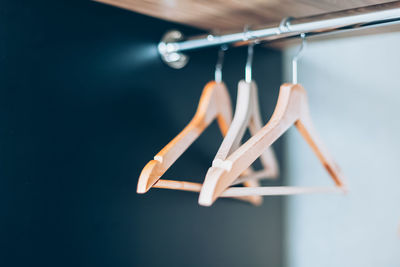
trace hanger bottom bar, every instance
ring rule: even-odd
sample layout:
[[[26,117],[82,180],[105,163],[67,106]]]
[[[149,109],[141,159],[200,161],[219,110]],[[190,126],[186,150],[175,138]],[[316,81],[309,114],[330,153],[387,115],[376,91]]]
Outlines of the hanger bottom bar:
[[[299,187],[281,186],[271,187],[267,187],[233,187],[229,188],[223,192],[221,196],[226,197],[254,196],[255,195],[263,196],[294,195],[300,194],[323,193],[346,193],[342,188],[334,187]]]
[[[199,192],[201,191],[202,183],[188,182],[172,180],[160,179],[152,186],[155,188],[166,189],[184,191],[195,192]],[[256,206],[260,205],[261,203],[260,202],[255,200],[252,196],[224,196],[222,197],[231,198],[243,201],[248,202]]]
[[[229,197],[238,198],[244,200],[243,197],[254,196],[267,196],[290,195],[304,194],[327,193],[345,193],[344,189],[336,187],[302,187],[280,186],[269,186],[267,187],[231,187],[225,190],[221,196],[222,197]],[[160,179],[152,186],[155,188],[176,190],[194,192],[200,192],[202,187],[201,183],[178,181],[174,180],[170,180]]]

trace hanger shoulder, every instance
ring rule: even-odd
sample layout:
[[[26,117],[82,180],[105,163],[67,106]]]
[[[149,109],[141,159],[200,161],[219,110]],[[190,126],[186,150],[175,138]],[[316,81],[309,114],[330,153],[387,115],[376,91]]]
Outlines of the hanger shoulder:
[[[220,82],[210,81],[205,87],[200,98],[199,104],[195,116],[189,124],[193,124],[194,127],[200,131],[204,131],[214,119],[217,119],[221,130],[223,134],[225,134],[231,122],[232,118],[232,114],[231,103],[228,91],[224,83]]]
[[[223,83],[217,83],[213,81],[207,84],[203,90],[196,113],[188,125],[172,140],[145,166],[140,175],[137,188],[137,193],[146,193],[152,186],[183,153],[200,135],[204,130],[213,120],[217,118],[222,132],[226,132],[230,124],[232,115],[230,99],[226,87]]]
[[[244,81],[240,81],[238,87],[238,92],[236,106],[234,116],[232,122],[214,159],[213,164],[216,162],[225,160],[231,152],[238,148],[241,140],[244,134],[249,122],[251,114],[251,102],[252,100],[250,84],[245,83]]]
[[[336,185],[345,191],[346,190],[344,181],[345,179],[339,167],[335,162],[326,148],[324,144],[315,129],[310,115],[308,103],[306,98],[305,103],[302,107],[302,111],[299,120],[295,122],[295,126],[306,141],[312,149],[326,170],[330,175],[334,181]]]
[[[284,84],[281,87],[276,107],[272,116],[269,122],[251,138],[237,150],[237,153],[232,154],[226,161],[225,166],[231,166],[227,169],[232,169],[234,165],[238,166],[243,164],[237,165],[240,161],[246,164],[250,164],[268,147],[274,142],[296,122],[300,118],[306,95],[304,90],[300,85]],[[252,152],[250,156],[249,150]]]
[[[201,205],[209,206],[214,202],[217,197],[221,195],[224,190],[234,182],[245,169],[249,166],[274,142],[292,125],[299,119],[305,99],[305,90],[299,85],[283,84],[280,89],[277,105],[269,122],[259,131],[227,158],[220,166],[210,168],[209,173],[205,180],[200,194],[199,201]]]
[[[217,108],[217,122],[223,136],[225,136],[231,124],[232,120],[232,105],[230,97],[228,90],[226,86],[223,82],[214,82],[217,88],[215,91],[216,96],[215,99],[216,103],[215,105]]]
[[[255,82],[252,82],[252,115],[249,122],[249,128],[251,135],[255,135],[263,126],[260,109],[258,101],[259,101],[258,92],[257,86]],[[265,177],[272,178],[277,178],[279,175],[279,166],[274,152],[272,147],[268,147],[260,156],[261,162],[264,168]]]

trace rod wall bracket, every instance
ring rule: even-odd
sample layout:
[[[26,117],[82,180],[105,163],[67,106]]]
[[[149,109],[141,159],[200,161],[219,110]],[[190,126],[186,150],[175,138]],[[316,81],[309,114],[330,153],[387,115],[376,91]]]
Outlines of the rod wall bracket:
[[[177,30],[171,30],[166,33],[162,38],[158,46],[158,50],[160,54],[163,61],[169,66],[176,69],[180,69],[184,67],[188,63],[189,57],[183,53],[177,52],[177,46],[176,42],[182,41],[184,38],[183,34]]]

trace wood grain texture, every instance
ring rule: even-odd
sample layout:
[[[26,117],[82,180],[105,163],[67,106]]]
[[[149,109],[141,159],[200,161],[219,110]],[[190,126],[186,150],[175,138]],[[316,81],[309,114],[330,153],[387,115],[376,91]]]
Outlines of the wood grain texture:
[[[288,16],[297,17],[307,16],[376,4],[391,2],[386,0],[354,0],[350,1],[320,0],[247,0],[245,1],[233,0],[148,0],[96,0],[96,1],[112,5],[162,19],[192,26],[210,31],[227,30],[241,30],[246,25],[260,25],[278,22],[283,18]]]

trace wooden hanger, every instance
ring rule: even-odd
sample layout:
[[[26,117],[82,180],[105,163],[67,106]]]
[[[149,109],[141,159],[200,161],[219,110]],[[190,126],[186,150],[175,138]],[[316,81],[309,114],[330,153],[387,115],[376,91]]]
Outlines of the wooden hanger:
[[[200,135],[211,123],[215,118],[223,135],[225,135],[231,122],[232,114],[230,98],[226,86],[221,82],[210,81],[205,87],[202,93],[197,110],[194,117],[181,133],[180,133],[169,143],[145,166],[140,175],[137,187],[137,193],[145,193],[152,187],[181,190],[196,192],[200,192],[202,184],[196,183],[169,180],[161,180],[160,178],[168,169],[183,153]],[[257,205],[261,202],[261,197],[257,196],[247,196],[243,197],[236,197],[242,200],[245,200]],[[250,181],[255,177],[261,175],[247,172],[246,180]],[[252,182],[244,181],[246,187],[253,183]]]
[[[213,166],[220,166],[229,155],[238,148],[243,137],[246,129],[249,128],[251,134],[254,135],[262,128],[262,120],[260,116],[258,101],[257,85],[254,81],[248,82],[241,80],[238,85],[238,91],[236,107],[233,120],[225,137],[213,161]],[[275,178],[278,176],[279,172],[278,164],[273,151],[272,148],[267,148],[261,155],[261,161],[264,168],[264,178]]]
[[[257,86],[254,81],[248,82],[241,80],[238,85],[238,90],[237,101],[233,120],[225,137],[213,161],[213,165],[206,174],[212,173],[212,169],[216,166],[223,164],[223,161],[234,151],[239,147],[246,129],[249,128],[251,134],[254,135],[262,128],[262,122],[259,109],[258,101]],[[272,148],[268,148],[261,154],[261,161],[264,169],[255,173],[250,166],[247,171],[252,173],[253,180],[249,180],[249,177],[239,177],[239,183],[246,181],[252,187],[256,187],[261,186],[257,180],[263,178],[275,178],[278,176],[279,172],[278,164],[273,151]]]
[[[262,128],[262,121],[258,101],[258,92],[256,83],[252,79],[252,66],[254,51],[254,44],[249,45],[245,70],[245,80],[240,81],[238,85],[238,91],[235,111],[233,119],[228,131],[213,161],[212,167],[209,168],[208,172],[212,173],[212,169],[220,164],[234,151],[240,146],[243,137],[247,128],[249,128],[251,134],[254,135]],[[258,179],[265,178],[275,178],[278,176],[279,172],[278,164],[273,151],[272,148],[268,148],[261,154],[261,162],[264,169],[255,173],[254,172],[250,165],[245,174],[244,172],[245,177],[241,177],[235,181],[241,183],[246,180],[249,187],[256,187],[260,186]],[[252,179],[250,179],[245,175],[253,175]],[[261,205],[262,198],[259,199]]]
[[[344,180],[339,168],[328,153],[315,131],[310,117],[306,92],[302,86],[298,84],[283,84],[280,89],[277,105],[269,122],[259,131],[223,161],[218,163],[208,172],[199,196],[199,204],[205,206],[209,206],[220,196],[278,195],[291,194],[334,191],[335,192],[345,192]],[[249,167],[259,156],[292,126],[294,124],[303,137],[311,147],[321,162],[336,184],[337,188],[312,188],[290,187],[268,187],[246,188],[237,187],[228,189],[245,169]]]

